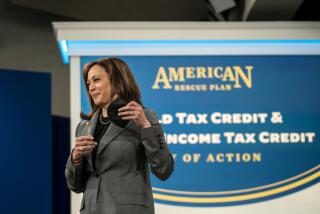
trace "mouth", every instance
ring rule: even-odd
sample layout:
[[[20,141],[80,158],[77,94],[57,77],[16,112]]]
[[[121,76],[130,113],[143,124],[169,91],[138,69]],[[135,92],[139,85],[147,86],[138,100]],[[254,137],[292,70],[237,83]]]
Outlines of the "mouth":
[[[98,94],[93,94],[91,95],[93,99],[94,98],[96,97],[101,93],[96,93]]]

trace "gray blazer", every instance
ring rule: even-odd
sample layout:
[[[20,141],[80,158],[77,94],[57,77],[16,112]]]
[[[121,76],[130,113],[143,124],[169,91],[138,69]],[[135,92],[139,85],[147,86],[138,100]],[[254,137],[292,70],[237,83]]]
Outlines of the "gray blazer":
[[[140,128],[131,120],[124,129],[119,127],[112,122],[99,143],[95,165],[96,171],[93,170],[91,153],[84,156],[80,165],[76,167],[71,163],[71,157],[67,160],[65,175],[69,189],[77,193],[83,192],[83,196],[80,209],[81,214],[154,214],[154,205],[151,186],[149,168],[160,180],[165,180],[170,176],[173,171],[174,165],[174,160],[168,149],[164,136],[163,130],[156,113],[148,109],[144,109],[145,114],[152,126],[149,128]],[[78,126],[76,132],[76,137],[84,135],[93,135],[101,110],[99,109],[89,121],[82,121]]]

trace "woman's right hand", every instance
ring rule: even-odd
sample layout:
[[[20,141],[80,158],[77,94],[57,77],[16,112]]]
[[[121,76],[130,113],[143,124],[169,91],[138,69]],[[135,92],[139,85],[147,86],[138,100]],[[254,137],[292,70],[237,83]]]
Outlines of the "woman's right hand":
[[[92,152],[97,145],[97,143],[92,140],[95,139],[91,136],[90,135],[86,136],[81,136],[77,138],[76,137],[75,144],[72,154],[72,162],[76,164],[81,162],[82,159],[84,154],[91,152]]]

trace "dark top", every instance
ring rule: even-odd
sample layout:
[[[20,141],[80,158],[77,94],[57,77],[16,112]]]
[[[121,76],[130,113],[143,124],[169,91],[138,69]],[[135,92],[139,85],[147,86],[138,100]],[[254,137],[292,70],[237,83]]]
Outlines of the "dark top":
[[[94,137],[94,141],[98,144],[92,152],[92,159],[93,169],[96,170],[95,164],[96,156],[98,149],[98,147],[100,143],[100,141],[106,132],[108,128],[111,123],[111,122],[108,117],[102,117],[98,119],[97,124],[95,130]]]

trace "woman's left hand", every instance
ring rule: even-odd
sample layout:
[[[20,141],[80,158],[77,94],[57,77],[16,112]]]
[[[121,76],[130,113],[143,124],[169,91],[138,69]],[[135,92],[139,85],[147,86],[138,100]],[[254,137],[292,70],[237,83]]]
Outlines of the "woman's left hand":
[[[144,111],[141,105],[134,101],[130,101],[126,106],[119,108],[119,112],[118,115],[121,116],[121,119],[126,120],[133,120],[138,126],[142,128],[146,128],[151,127],[151,125],[144,113]]]

